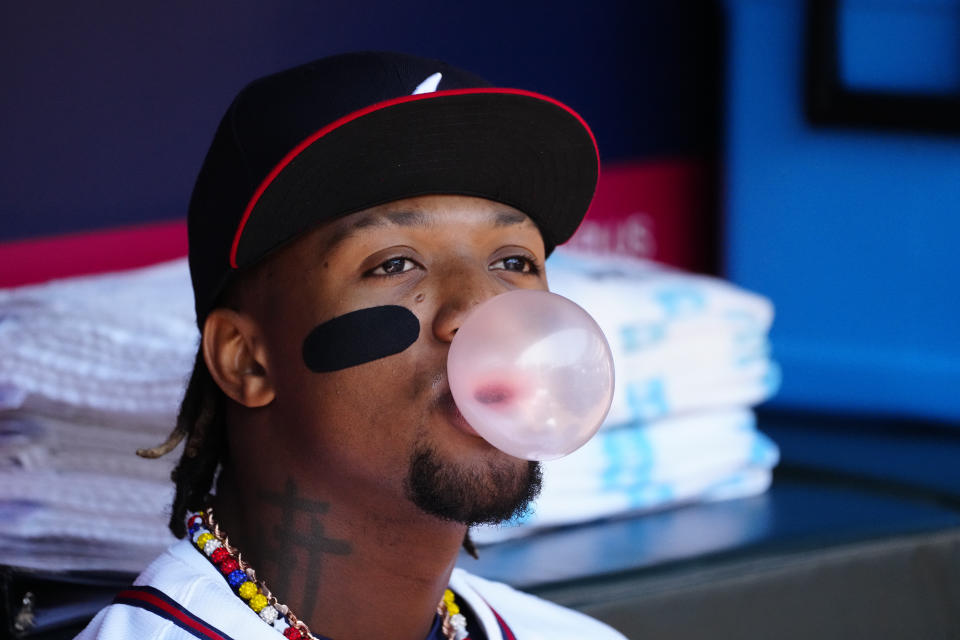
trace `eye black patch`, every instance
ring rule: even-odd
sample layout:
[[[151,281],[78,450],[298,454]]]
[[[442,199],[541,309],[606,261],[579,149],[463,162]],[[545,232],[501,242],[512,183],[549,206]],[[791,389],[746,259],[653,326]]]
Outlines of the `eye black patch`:
[[[402,306],[388,305],[357,310],[334,318],[314,328],[305,338],[302,349],[302,356],[307,367],[316,373],[331,372],[374,361],[404,351],[418,339],[420,327],[419,320],[411,311]]]

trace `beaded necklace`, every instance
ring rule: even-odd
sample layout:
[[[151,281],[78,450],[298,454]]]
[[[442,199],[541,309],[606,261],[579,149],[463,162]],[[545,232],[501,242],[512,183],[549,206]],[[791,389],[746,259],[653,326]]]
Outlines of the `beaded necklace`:
[[[236,594],[267,624],[283,634],[289,640],[321,640],[312,633],[306,623],[295,615],[288,606],[280,603],[263,582],[257,579],[255,571],[242,557],[240,552],[229,543],[229,538],[214,519],[213,510],[209,508],[205,511],[189,515],[187,521],[188,534],[195,545],[220,571]],[[469,640],[465,619],[456,603],[453,591],[447,588],[437,606],[437,614],[442,617],[441,629],[447,640]]]

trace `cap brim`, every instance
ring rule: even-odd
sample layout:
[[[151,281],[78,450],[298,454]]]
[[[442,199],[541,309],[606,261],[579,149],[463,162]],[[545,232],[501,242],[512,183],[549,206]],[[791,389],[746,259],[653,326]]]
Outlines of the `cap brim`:
[[[501,202],[523,211],[538,225],[548,251],[569,239],[581,222],[595,191],[599,166],[596,144],[587,124],[567,106],[539,94],[511,89],[484,88],[436,92],[388,101],[341,119],[311,136],[286,156],[262,183],[248,205],[234,239],[230,263],[235,267],[245,266],[318,223],[397,199],[432,194],[457,194],[481,197]]]

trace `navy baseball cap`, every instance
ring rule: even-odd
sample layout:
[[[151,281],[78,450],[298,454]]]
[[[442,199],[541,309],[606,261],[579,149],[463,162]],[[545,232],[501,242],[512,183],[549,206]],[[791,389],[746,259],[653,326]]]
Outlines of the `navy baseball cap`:
[[[188,212],[189,260],[199,327],[235,274],[319,223],[397,199],[432,194],[457,194],[481,197],[511,205],[527,214],[539,227],[548,252],[571,237],[585,215],[598,181],[599,158],[594,136],[582,118],[569,107],[549,97],[525,90],[496,87],[479,77],[439,61],[395,53],[367,52],[325,58],[256,80],[239,92],[222,119],[196,181]]]

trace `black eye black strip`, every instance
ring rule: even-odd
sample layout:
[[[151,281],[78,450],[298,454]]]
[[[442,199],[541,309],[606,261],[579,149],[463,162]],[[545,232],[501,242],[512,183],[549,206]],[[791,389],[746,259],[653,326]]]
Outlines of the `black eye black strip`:
[[[307,367],[316,373],[332,372],[367,363],[404,351],[418,339],[420,327],[419,320],[410,310],[402,306],[388,305],[357,310],[334,318],[314,328],[305,338],[302,349],[302,356]]]

